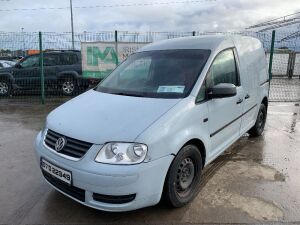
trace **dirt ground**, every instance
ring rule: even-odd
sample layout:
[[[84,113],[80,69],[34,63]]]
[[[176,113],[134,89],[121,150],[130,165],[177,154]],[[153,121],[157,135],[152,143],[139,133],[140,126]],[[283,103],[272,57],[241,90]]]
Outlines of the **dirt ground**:
[[[35,159],[33,144],[36,135],[43,125],[47,113],[56,106],[54,105],[43,106],[38,104],[11,104],[6,101],[4,105],[0,100],[0,224],[97,224],[101,223],[110,224],[114,223],[139,224],[215,223],[269,223],[273,222],[284,223],[300,223],[300,110],[299,103],[270,103],[268,114],[266,129],[263,136],[259,138],[250,138],[246,135],[205,169],[201,191],[191,204],[179,209],[170,209],[163,203],[151,207],[124,213],[109,213],[95,210],[84,206],[68,198],[51,188],[44,180]]]

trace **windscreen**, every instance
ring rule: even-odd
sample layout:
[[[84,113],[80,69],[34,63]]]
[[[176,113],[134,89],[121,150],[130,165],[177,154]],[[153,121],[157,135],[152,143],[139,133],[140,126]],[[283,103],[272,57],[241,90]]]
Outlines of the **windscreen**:
[[[210,54],[210,50],[202,50],[197,49],[193,50],[170,50],[150,51],[137,53],[130,56],[120,65],[105,79],[97,86],[96,91],[120,95],[124,95],[141,97],[164,98],[181,98],[185,97],[190,93]]]

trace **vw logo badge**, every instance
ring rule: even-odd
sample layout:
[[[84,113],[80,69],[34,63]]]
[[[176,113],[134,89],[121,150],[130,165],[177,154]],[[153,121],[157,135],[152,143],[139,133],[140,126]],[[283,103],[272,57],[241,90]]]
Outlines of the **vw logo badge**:
[[[63,137],[59,137],[61,138],[58,138],[55,144],[55,150],[58,152],[62,150],[66,144],[66,139]]]

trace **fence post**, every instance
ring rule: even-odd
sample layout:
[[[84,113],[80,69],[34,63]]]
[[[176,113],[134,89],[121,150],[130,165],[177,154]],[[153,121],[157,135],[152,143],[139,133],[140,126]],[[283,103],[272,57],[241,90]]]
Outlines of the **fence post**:
[[[294,70],[296,57],[296,53],[292,52],[293,53],[289,53],[288,64],[287,71],[287,75],[290,80],[294,74]]]
[[[87,31],[84,31],[84,41],[87,42]]]
[[[115,31],[115,36],[114,34],[115,38],[115,42],[116,56],[117,54],[116,59],[116,66],[118,66],[118,33],[116,29]]]
[[[41,101],[43,105],[45,102],[44,81],[44,60],[43,56],[42,39],[42,34],[43,33],[39,32],[39,44],[40,56],[39,60],[40,64],[41,83]]]
[[[272,78],[272,67],[273,55],[274,51],[275,35],[275,30],[273,30],[272,33],[271,47],[270,52],[269,68],[268,70],[269,74],[269,84]]]
[[[192,36],[195,36],[196,32],[194,30],[192,33]]]

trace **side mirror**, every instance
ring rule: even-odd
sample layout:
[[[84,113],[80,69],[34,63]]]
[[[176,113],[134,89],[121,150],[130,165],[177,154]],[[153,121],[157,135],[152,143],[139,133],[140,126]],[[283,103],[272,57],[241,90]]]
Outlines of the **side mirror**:
[[[221,98],[232,97],[236,95],[237,94],[237,90],[235,85],[234,84],[226,83],[221,83],[214,86],[214,87],[208,90],[208,96],[210,99],[215,98]]]

